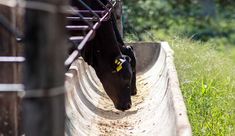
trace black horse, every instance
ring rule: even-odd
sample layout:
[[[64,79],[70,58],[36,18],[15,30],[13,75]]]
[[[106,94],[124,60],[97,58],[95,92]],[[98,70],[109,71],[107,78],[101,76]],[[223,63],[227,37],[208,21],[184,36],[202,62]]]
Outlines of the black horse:
[[[102,84],[107,94],[111,99],[115,105],[116,109],[124,111],[131,108],[131,95],[136,95],[136,72],[135,68],[136,62],[135,55],[132,47],[125,46],[116,25],[116,21],[113,15],[111,15],[110,19],[101,23],[100,27],[97,30],[94,38],[87,42],[84,48],[82,49],[81,54],[85,61],[94,68],[96,73]],[[94,10],[98,10],[102,9],[102,6],[93,0],[84,0],[85,3]],[[76,7],[81,10],[85,8],[76,0],[72,0],[71,5]],[[101,0],[105,6],[107,4],[107,0]]]

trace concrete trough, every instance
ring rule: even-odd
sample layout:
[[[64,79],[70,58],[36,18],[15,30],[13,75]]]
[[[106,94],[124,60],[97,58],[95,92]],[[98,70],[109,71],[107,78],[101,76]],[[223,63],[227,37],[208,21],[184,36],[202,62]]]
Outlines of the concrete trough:
[[[80,58],[73,63],[66,75],[65,85],[67,90],[66,99],[66,135],[69,136],[192,136],[191,127],[187,117],[187,113],[183,98],[180,89],[176,70],[173,61],[173,52],[170,48],[167,42],[161,42],[157,43],[130,43],[134,48],[137,58],[137,84],[138,94],[132,97],[132,107],[129,111],[122,112],[115,109],[111,101],[106,94],[102,86],[93,69],[84,62],[82,58]]]

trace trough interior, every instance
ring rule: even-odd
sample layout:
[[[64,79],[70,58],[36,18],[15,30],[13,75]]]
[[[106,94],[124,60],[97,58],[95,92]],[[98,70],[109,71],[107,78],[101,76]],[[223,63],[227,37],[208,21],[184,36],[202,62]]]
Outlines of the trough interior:
[[[177,123],[177,117],[173,98],[174,98],[170,85],[169,70],[167,58],[167,53],[162,47],[161,43],[128,43],[133,46],[136,53],[137,61],[137,95],[132,97],[132,108],[124,112],[119,111],[114,108],[113,104],[104,91],[102,85],[96,75],[94,70],[84,62],[82,58],[80,58],[73,63],[66,75],[66,80],[65,85],[67,90],[66,99],[66,135],[71,136],[85,136],[89,135],[114,136],[172,136],[180,134],[179,126]],[[186,134],[190,134],[190,127],[187,123],[187,116],[183,121],[182,128],[184,134],[185,127],[189,133]],[[179,105],[184,108],[184,104],[181,99]],[[181,98],[181,95],[175,97]],[[187,112],[184,110],[183,115]]]
[[[134,47],[135,55],[136,53],[137,62],[136,67],[137,73],[143,73],[151,68],[154,63],[155,63],[158,58],[160,51],[160,45],[157,43],[147,43],[141,42],[143,43],[128,43],[127,45]]]

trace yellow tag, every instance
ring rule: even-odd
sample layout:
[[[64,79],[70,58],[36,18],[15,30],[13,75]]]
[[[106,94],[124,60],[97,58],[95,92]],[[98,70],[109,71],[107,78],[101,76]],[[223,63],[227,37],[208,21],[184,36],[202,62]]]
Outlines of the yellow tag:
[[[117,73],[118,72],[122,69],[122,65],[119,65],[116,69]]]
[[[115,61],[115,64],[119,63],[118,62],[117,58]]]
[[[123,66],[122,68],[122,64],[126,61],[122,59],[116,59],[115,62],[115,64],[117,64],[116,70],[118,73],[121,69],[122,71]]]

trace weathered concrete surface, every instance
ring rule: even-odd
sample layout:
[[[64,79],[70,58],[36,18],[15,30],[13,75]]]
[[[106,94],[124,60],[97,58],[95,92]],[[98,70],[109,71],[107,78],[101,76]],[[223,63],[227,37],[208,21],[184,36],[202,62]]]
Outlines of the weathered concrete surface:
[[[173,62],[173,53],[166,42],[160,43],[137,43],[133,45],[137,56],[137,84],[138,94],[132,97],[133,103],[132,107],[130,110],[123,112],[115,110],[111,101],[105,93],[93,69],[87,65],[80,57],[70,68],[69,72],[66,73],[66,87],[67,91],[66,100],[66,135],[71,136],[89,136],[87,135],[96,136],[96,135],[103,136],[173,136],[177,135],[184,136],[191,136],[191,128],[187,116],[186,110],[179,86],[177,75]]]

